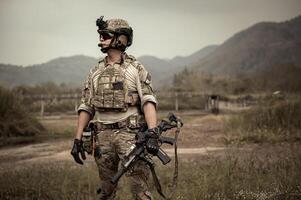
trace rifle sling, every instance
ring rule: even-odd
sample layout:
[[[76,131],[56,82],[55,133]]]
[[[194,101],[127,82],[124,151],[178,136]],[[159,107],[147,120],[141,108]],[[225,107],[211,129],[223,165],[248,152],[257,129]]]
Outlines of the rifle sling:
[[[173,183],[167,186],[170,188],[170,192],[167,198],[168,199],[172,199],[175,193],[177,188],[178,172],[178,159],[177,148],[177,144],[178,136],[180,132],[181,124],[180,125],[178,121],[177,126],[177,128],[175,132],[175,140],[174,147],[175,157],[174,172],[172,182]]]
[[[166,199],[165,195],[163,194],[161,185],[157,175],[156,174],[154,167],[154,166],[153,164],[149,164],[150,169],[152,174],[153,180],[158,193],[165,199]]]
[[[177,144],[178,136],[180,132],[180,128],[179,124],[176,130],[175,137],[174,149],[175,155],[175,164],[173,176],[172,182],[173,183],[168,185],[168,188],[170,188],[170,192],[167,198],[164,194],[163,194],[161,185],[157,175],[156,174],[153,164],[148,162],[146,163],[149,165],[152,175],[154,183],[158,193],[165,199],[172,199],[175,193],[177,187],[178,173],[178,159],[177,148]]]

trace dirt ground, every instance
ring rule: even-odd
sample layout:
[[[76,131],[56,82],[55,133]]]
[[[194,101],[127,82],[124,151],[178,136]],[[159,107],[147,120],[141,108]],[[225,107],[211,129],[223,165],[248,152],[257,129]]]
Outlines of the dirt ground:
[[[225,147],[223,144],[223,123],[224,115],[216,115],[200,112],[182,112],[176,114],[184,120],[184,125],[180,133],[178,140],[178,153],[181,154],[192,154],[191,155],[206,154],[210,152],[214,152],[223,151]],[[71,136],[67,138],[53,139],[48,141],[44,141],[40,143],[19,146],[0,148],[0,168],[5,168],[13,165],[21,167],[25,164],[29,164],[37,162],[46,162],[50,160],[55,161],[72,161],[72,157],[70,156],[70,152],[73,138]],[[44,126],[53,134],[59,130],[69,129],[75,130],[77,118],[76,116],[53,116],[42,119],[40,119]],[[163,148],[169,155],[173,156],[173,148],[168,145],[164,145]],[[167,136],[174,136],[175,131],[170,131],[164,134]],[[86,162],[93,161],[93,157],[89,156]],[[165,112],[158,115],[165,116]]]

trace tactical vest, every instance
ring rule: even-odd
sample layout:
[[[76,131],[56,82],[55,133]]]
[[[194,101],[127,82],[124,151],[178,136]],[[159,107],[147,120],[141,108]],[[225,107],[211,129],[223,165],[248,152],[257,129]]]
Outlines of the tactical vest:
[[[91,102],[96,109],[102,111],[112,111],[125,112],[128,110],[128,106],[137,106],[139,101],[138,93],[132,93],[134,92],[129,93],[128,90],[127,83],[125,75],[126,67],[123,63],[120,65],[109,65],[100,70],[100,74],[96,79],[96,88],[94,88],[94,94],[92,95]]]

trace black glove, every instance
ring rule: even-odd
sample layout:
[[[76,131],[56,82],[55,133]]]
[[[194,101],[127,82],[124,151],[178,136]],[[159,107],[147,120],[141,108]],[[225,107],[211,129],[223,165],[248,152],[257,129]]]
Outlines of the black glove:
[[[71,151],[71,155],[72,155],[76,163],[77,162],[79,164],[83,165],[83,161],[80,158],[79,154],[81,154],[82,159],[85,160],[86,158],[83,147],[83,143],[82,140],[76,139],[74,141],[73,147]]]
[[[153,129],[148,129],[147,132],[146,144],[146,148],[148,152],[154,155],[156,155],[159,149],[159,134],[160,136],[159,129],[157,128],[151,128]]]

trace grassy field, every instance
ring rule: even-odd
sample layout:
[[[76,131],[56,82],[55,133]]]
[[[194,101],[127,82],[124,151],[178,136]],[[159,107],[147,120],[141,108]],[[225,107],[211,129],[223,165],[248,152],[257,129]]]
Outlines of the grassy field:
[[[300,145],[296,144],[286,145],[276,146],[260,146],[250,149],[238,150],[238,148],[230,148],[224,152],[214,153],[203,155],[194,156],[190,155],[180,156],[181,162],[179,175],[178,188],[174,199],[190,199],[194,200],[205,199],[296,199],[300,199],[301,161]],[[96,192],[98,185],[97,170],[93,160],[86,162],[84,166],[79,166],[71,161],[54,161],[48,160],[46,161],[28,164],[16,169],[14,166],[1,168],[0,199],[97,199]],[[172,166],[162,166],[158,163],[157,168],[158,174],[166,191],[170,179]],[[126,178],[123,178],[119,186],[118,199],[127,200],[132,198],[128,190]],[[155,199],[160,199],[152,186],[152,189]]]
[[[225,132],[229,134],[227,134],[227,138],[228,142],[250,143],[259,143],[266,142],[271,143],[286,142],[290,142],[301,141],[301,96],[288,96],[287,98],[279,99],[272,99],[274,98],[267,99],[259,103],[257,106],[238,115],[228,118],[225,129]]]
[[[290,103],[279,101],[271,107],[266,105],[236,114],[209,115],[205,113],[178,113],[185,123],[179,138],[179,148],[192,148],[223,147],[222,149],[197,153],[190,153],[180,154],[180,161],[178,187],[173,199],[190,200],[208,200],[213,199],[222,200],[282,200],[301,199],[301,147],[298,134],[300,130],[298,118],[299,113],[294,109],[298,108],[298,102]],[[96,191],[98,187],[98,176],[96,166],[93,160],[90,156],[83,166],[77,165],[72,159],[69,153],[71,148],[73,135],[76,125],[76,117],[61,116],[56,118],[45,118],[40,121],[48,131],[48,139],[40,141],[42,143],[12,147],[0,148],[0,199],[97,199]],[[165,192],[168,192],[168,186],[172,173],[173,164],[166,166],[157,163],[156,168]],[[129,191],[126,176],[119,182],[117,199],[124,200],[133,199]],[[156,192],[150,179],[151,189],[155,199],[161,199]],[[284,126],[280,124],[284,120],[292,126],[288,128],[278,129]],[[259,137],[263,130],[268,130],[270,134]],[[282,109],[289,110],[290,114],[282,115]],[[255,119],[259,117],[265,123],[259,124]],[[159,118],[163,117],[167,113],[160,113]],[[279,119],[279,123],[268,123]],[[168,135],[173,135],[172,131]]]

